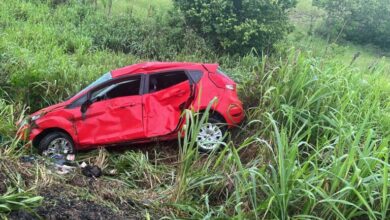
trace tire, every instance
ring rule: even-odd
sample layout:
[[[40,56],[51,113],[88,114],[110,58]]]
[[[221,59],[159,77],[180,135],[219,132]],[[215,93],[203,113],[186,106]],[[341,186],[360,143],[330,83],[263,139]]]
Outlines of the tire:
[[[74,143],[72,139],[68,134],[61,132],[59,132],[55,131],[48,134],[42,138],[38,145],[38,151],[40,155],[51,157],[58,155],[62,155],[64,159],[69,154],[73,154],[74,152]]]
[[[215,115],[211,115],[208,119],[206,123],[203,124],[196,138],[197,142],[198,150],[203,153],[210,153],[213,151],[217,151],[221,149],[224,145],[217,143],[219,142],[223,142],[225,138],[226,130],[227,132],[227,127],[223,119]]]

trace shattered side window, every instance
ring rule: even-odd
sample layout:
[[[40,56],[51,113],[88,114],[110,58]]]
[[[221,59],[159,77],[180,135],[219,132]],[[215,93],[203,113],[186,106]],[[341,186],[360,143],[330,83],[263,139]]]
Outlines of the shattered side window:
[[[116,98],[121,97],[137,95],[139,95],[140,86],[141,80],[141,76],[136,76],[138,77],[133,77],[130,79],[113,84],[107,86],[92,93],[91,99],[95,101],[97,101]]]
[[[69,107],[72,108],[81,106],[87,99],[87,94],[85,94],[79,98],[71,104],[70,105]]]
[[[165,89],[185,81],[188,80],[187,76],[184,71],[176,71],[172,72],[154,74],[151,74],[149,80],[149,92],[151,93]]]
[[[75,95],[76,96],[83,93],[84,92],[98,85],[108,81],[108,80],[112,79],[112,76],[110,72],[109,72],[107,73],[106,73],[90,84]]]

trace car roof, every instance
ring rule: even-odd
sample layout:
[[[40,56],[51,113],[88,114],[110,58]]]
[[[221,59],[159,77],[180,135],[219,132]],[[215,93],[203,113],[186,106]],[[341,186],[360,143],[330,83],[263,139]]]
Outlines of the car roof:
[[[124,67],[111,71],[111,74],[113,78],[119,77],[125,75],[140,73],[144,73],[146,74],[154,72],[172,69],[181,68],[185,69],[188,68],[193,68],[198,69],[203,67],[201,66],[218,66],[218,64],[206,64],[187,62],[144,62],[142,63],[135,64],[128,66]]]

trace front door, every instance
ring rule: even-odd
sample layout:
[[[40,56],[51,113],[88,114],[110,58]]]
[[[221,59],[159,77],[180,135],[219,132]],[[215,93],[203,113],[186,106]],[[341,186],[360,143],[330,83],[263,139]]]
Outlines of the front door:
[[[141,76],[138,75],[118,81],[116,80],[103,86],[103,87],[91,92],[90,99],[92,103],[88,108],[84,116],[80,112],[80,117],[76,119],[76,125],[78,137],[80,145],[97,145],[112,144],[129,141],[136,139],[140,139],[145,137],[144,133],[142,117],[143,112],[142,107],[142,96],[140,92]]]
[[[149,75],[148,86],[148,93],[144,95],[144,112],[145,122],[144,127],[146,136],[150,138],[168,134],[175,131],[180,121],[180,117],[183,109],[189,107],[187,105],[191,95],[191,87],[189,79],[184,71],[171,71],[173,72],[158,73]]]

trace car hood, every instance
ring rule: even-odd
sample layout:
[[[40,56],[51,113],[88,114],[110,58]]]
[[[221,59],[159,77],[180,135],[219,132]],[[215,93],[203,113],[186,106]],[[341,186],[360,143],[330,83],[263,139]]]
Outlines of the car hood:
[[[66,102],[63,102],[53,105],[47,107],[40,110],[39,110],[31,115],[32,116],[41,114],[45,114],[49,112],[51,112],[58,109],[64,108],[66,106]]]

